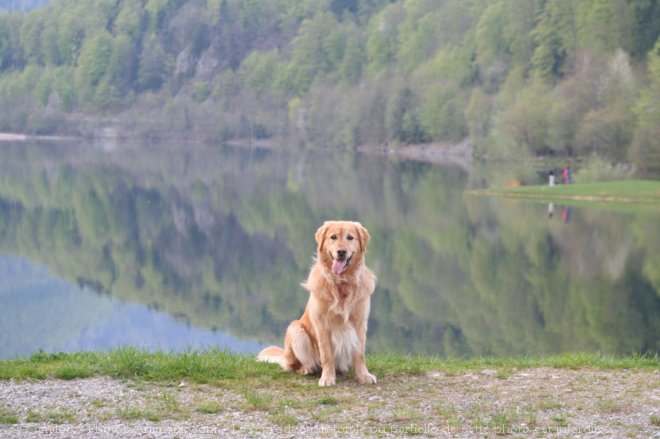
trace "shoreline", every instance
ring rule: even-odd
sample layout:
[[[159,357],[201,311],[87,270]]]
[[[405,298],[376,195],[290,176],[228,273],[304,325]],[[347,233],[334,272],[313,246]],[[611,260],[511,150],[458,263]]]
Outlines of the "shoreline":
[[[503,359],[445,360],[395,355],[368,356],[367,364],[380,381],[374,385],[359,385],[350,376],[339,376],[337,385],[329,388],[318,387],[318,377],[284,372],[276,365],[256,362],[252,357],[223,353],[145,354],[129,348],[107,354],[38,354],[31,359],[0,361],[0,366],[31,364],[46,373],[42,376],[0,378],[0,436],[31,438],[95,437],[104,438],[147,436],[153,438],[264,437],[269,438],[302,436],[367,438],[408,436],[470,438],[508,435],[530,437],[654,437],[660,433],[660,362],[657,357],[609,357],[576,354],[542,359]],[[159,375],[157,368],[166,367],[169,375]],[[92,367],[86,376],[85,365]]]
[[[21,142],[33,140],[65,141],[74,140],[78,139],[78,137],[72,136],[62,136],[40,135],[14,133],[0,132],[0,142]]]
[[[367,365],[380,381],[374,385],[359,385],[351,375],[339,376],[336,387],[318,387],[318,377],[282,371],[278,365],[256,362],[255,357],[216,350],[175,354],[144,352],[131,347],[100,353],[54,354],[38,353],[27,359],[0,360],[0,436],[31,438],[95,437],[105,439],[143,435],[153,438],[263,437],[270,438],[308,436],[338,438],[396,437],[409,436],[468,438],[508,435],[530,437],[656,437],[660,432],[660,359],[657,355],[616,357],[598,354],[565,354],[547,357],[441,359],[436,357],[377,354],[367,355]]]
[[[466,169],[470,168],[474,159],[474,152],[472,140],[466,138],[457,143],[400,144],[390,144],[378,145],[366,144],[353,147],[318,147],[302,146],[306,149],[354,151],[365,155],[379,155],[390,158],[417,161],[433,164],[453,164]],[[237,139],[220,142],[234,148],[254,148],[277,152],[289,150],[293,147],[280,139]],[[57,136],[24,134],[18,133],[0,132],[0,142],[22,142],[34,140],[67,141],[81,139],[81,137],[71,136]],[[114,135],[102,136],[95,137],[94,141],[115,140],[121,137]]]
[[[397,159],[410,160],[434,164],[451,164],[456,165],[464,169],[470,169],[474,160],[474,145],[470,138],[466,138],[457,143],[439,143],[417,144],[403,145],[405,144],[365,145],[360,145],[355,148],[356,152],[364,154],[379,154]]]
[[[24,141],[29,139],[30,138],[26,135],[22,134],[8,133],[0,132],[0,141]]]

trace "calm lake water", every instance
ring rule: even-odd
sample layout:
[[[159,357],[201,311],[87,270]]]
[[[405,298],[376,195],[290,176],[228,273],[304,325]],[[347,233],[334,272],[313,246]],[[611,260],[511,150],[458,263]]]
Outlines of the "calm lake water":
[[[372,236],[367,261],[380,279],[372,303],[367,349],[372,352],[428,353],[447,356],[546,354],[581,350],[620,354],[660,351],[660,214],[578,208],[474,197],[466,189],[501,184],[507,173],[491,167],[425,164],[370,155],[300,151],[280,153],[218,147],[66,144],[58,143],[0,143],[0,358],[22,357],[37,352],[100,350],[129,345],[152,350],[181,350],[219,347],[238,352],[257,352],[263,345],[281,342],[287,324],[302,313],[308,295],[299,285],[306,277],[315,250],[314,231],[326,219],[355,219],[367,226]],[[542,178],[529,171],[529,179]]]

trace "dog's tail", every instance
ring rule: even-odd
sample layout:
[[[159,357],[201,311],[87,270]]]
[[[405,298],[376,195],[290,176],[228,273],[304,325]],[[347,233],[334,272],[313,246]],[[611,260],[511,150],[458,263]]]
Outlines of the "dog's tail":
[[[257,359],[259,361],[279,364],[282,368],[286,370],[290,370],[290,367],[284,357],[284,351],[281,347],[273,346],[265,348],[258,354]]]

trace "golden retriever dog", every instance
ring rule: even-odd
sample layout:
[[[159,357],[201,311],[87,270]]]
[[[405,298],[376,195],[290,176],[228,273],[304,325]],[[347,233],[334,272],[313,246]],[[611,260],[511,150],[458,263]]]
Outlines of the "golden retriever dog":
[[[277,363],[286,370],[295,370],[304,374],[321,373],[319,386],[331,386],[336,384],[336,372],[345,373],[352,364],[356,379],[361,383],[377,383],[376,377],[369,372],[365,363],[365,350],[367,325],[370,309],[370,297],[375,289],[376,277],[365,263],[365,255],[370,236],[367,230],[359,222],[341,221],[327,221],[316,231],[317,255],[307,280],[301,285],[309,291],[309,300],[301,318],[292,322],[286,331],[283,348],[272,346],[261,350],[257,360]]]

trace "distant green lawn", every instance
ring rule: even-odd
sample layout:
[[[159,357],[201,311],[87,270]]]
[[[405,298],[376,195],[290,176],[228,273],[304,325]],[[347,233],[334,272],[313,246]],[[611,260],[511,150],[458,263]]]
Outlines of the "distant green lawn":
[[[542,185],[534,186],[526,186],[511,188],[495,188],[469,192],[476,195],[495,196],[530,199],[538,201],[551,202],[564,201],[568,204],[582,205],[597,204],[642,205],[660,210],[660,181],[642,180],[627,180],[625,181],[618,181],[576,184],[567,185],[561,184],[553,186]]]

